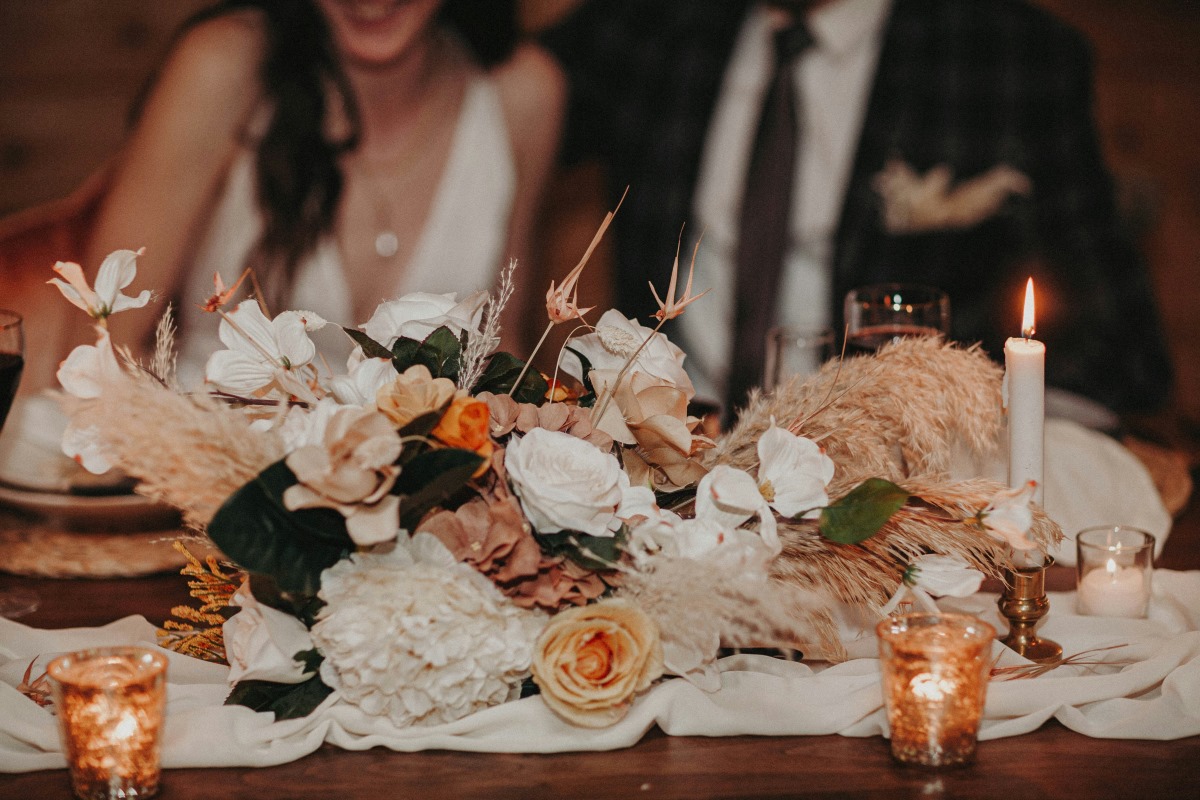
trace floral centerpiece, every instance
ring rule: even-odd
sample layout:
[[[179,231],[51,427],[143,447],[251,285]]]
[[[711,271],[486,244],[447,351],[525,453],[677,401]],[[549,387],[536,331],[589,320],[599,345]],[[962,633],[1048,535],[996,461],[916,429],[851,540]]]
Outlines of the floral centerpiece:
[[[684,354],[659,329],[695,301],[690,280],[677,297],[678,260],[652,329],[610,310],[588,325],[574,289],[588,256],[547,297],[549,327],[575,320],[583,332],[569,337],[551,376],[499,349],[499,313],[513,290],[512,264],[490,295],[410,295],[381,304],[365,325],[343,328],[355,345],[344,371],[323,364],[308,334],[331,323],[303,310],[270,315],[219,278],[205,308],[220,316],[221,349],[208,360],[205,392],[184,392],[175,380],[170,309],[159,326],[157,351],[145,365],[111,342],[104,320],[112,313],[146,306],[150,294],[122,295],[135,278],[137,253],[119,250],[102,263],[93,288],[78,265],[60,263],[53,283],[96,320],[97,343],[76,348],[58,371],[72,417],[63,448],[94,472],[117,466],[140,481],[138,491],[181,508],[186,523],[216,544],[232,563],[188,557],[196,608],[179,608],[161,633],[165,646],[230,663],[231,701],[294,718],[327,703],[349,703],[400,726],[442,723],[533,692],[563,718],[582,726],[605,726],[621,718],[640,693],[665,676],[681,676],[711,690],[720,687],[715,662],[722,646],[775,646],[826,659],[842,655],[834,613],[842,607],[877,616],[906,598],[974,591],[983,572],[997,575],[1014,547],[1044,546],[1061,533],[1021,492],[983,481],[950,482],[947,475],[954,440],[984,451],[994,443],[999,416],[999,370],[978,351],[920,339],[828,365],[815,377],[751,399],[733,430],[715,440],[687,410],[694,391],[683,367]]]

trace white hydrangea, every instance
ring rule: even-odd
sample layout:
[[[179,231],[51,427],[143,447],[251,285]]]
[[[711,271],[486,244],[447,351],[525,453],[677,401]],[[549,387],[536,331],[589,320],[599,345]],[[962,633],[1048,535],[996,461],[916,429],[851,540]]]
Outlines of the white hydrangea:
[[[457,561],[433,535],[417,534],[410,543],[398,542],[394,551],[384,554],[356,553],[323,572],[320,597],[327,603],[311,633],[314,642],[325,658],[319,671],[324,682],[370,716],[387,716],[397,727],[446,723],[515,697],[531,665],[533,644],[545,622],[544,614],[518,609],[475,569]]]

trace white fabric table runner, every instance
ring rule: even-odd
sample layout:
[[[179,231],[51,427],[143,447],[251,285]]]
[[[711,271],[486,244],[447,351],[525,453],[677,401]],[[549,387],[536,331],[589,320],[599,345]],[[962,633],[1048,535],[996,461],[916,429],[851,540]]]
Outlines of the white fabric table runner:
[[[399,751],[434,749],[504,752],[545,752],[616,749],[633,745],[655,724],[671,735],[887,735],[877,660],[866,656],[835,665],[793,663],[754,654],[722,659],[722,689],[710,695],[680,679],[664,681],[638,700],[626,718],[608,729],[586,730],[562,722],[535,696],[488,709],[447,725],[397,730],[387,720],[372,718],[332,696],[314,713],[305,719],[275,722],[272,714],[222,704],[228,691],[226,667],[169,653],[168,715],[163,746],[163,763],[166,768],[264,766],[297,760],[327,741],[352,751],[382,746]],[[1106,738],[1172,739],[1200,734],[1200,571],[1178,572],[1159,570],[1154,575],[1154,600],[1149,620],[1122,620],[1075,616],[1074,593],[1051,593],[1051,612],[1040,632],[1062,644],[1066,655],[1114,644],[1129,645],[1097,656],[1111,663],[1094,669],[1066,666],[1039,677],[990,683],[981,740],[1029,733],[1051,718],[1084,735]],[[34,658],[36,675],[55,654],[95,646],[137,644],[154,647],[154,627],[142,617],[129,617],[100,628],[39,630],[0,618],[0,771],[16,772],[65,767],[54,717],[15,689]],[[1004,630],[993,595],[982,594],[942,603],[943,609],[973,612]],[[1025,662],[996,642],[1001,665]],[[853,652],[873,653],[874,641],[865,636],[850,646]]]

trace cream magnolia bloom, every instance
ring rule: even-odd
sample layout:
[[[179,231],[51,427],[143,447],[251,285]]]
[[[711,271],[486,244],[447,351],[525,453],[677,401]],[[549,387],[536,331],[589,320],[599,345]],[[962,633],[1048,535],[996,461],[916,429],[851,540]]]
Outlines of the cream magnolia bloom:
[[[116,312],[145,306],[150,300],[151,292],[145,289],[135,297],[129,297],[120,292],[136,278],[136,258],[144,253],[144,248],[136,251],[126,250],[117,250],[105,258],[98,271],[93,289],[84,278],[81,266],[73,262],[57,262],[53,268],[64,280],[54,278],[47,282],[55,285],[68,301],[87,312],[93,318],[101,320]]]
[[[457,336],[465,330],[470,334],[477,333],[481,320],[483,306],[487,299],[487,292],[479,291],[458,302],[456,293],[438,294],[419,292],[409,294],[397,299],[385,302],[378,306],[370,319],[360,327],[370,338],[390,349],[400,337],[421,341],[438,328],[444,326]]]
[[[537,641],[532,668],[534,679],[542,690],[540,695],[549,708],[568,721],[580,726],[597,728],[612,725],[626,715],[636,694],[648,688],[663,673],[663,654],[657,626],[637,605],[622,599],[610,599],[560,612],[551,619]]]
[[[984,528],[997,537],[1007,542],[1016,550],[1035,550],[1039,545],[1028,535],[1034,519],[1030,505],[1037,487],[1036,481],[1029,481],[1026,485],[1018,489],[1004,490],[997,492],[979,516]]]
[[[694,387],[683,367],[684,353],[665,336],[628,319],[615,310],[609,310],[599,319],[593,332],[571,340],[570,347],[589,359],[592,369],[618,371],[637,353],[631,372],[640,370],[663,380],[683,391],[689,400],[695,395]],[[583,379],[581,364],[578,358],[569,352],[563,357],[562,369],[579,380]]]
[[[347,405],[370,406],[375,404],[378,391],[397,377],[397,373],[391,359],[383,358],[364,358],[353,365],[347,375],[333,378],[330,383],[331,393],[338,402]]]
[[[97,340],[96,345],[80,345],[74,348],[57,370],[56,376],[64,391],[73,396],[82,399],[92,399],[99,396],[104,383],[121,378],[123,374],[113,349],[108,331],[104,327],[96,326]]]
[[[96,326],[98,337],[95,345],[81,345],[76,347],[61,364],[56,374],[61,386],[68,394],[81,399],[91,399],[99,396],[105,383],[123,378],[123,372],[115,356],[108,331],[104,327]],[[71,421],[64,432],[61,441],[61,451],[93,474],[104,474],[114,466],[100,437],[100,432],[94,427],[80,428]]]
[[[596,536],[612,536],[619,523],[617,513],[629,489],[628,479],[614,456],[601,451],[589,443],[565,433],[537,428],[520,438],[513,437],[506,448],[504,464],[523,509],[536,530],[544,534],[570,530]],[[630,503],[638,502],[635,496]]]
[[[324,327],[325,320],[307,312],[285,311],[269,321],[255,300],[244,300],[221,321],[218,332],[221,340],[228,349],[214,352],[206,364],[206,381],[223,390],[242,397],[262,394],[294,396],[306,401],[315,402],[316,398],[304,379],[297,371],[310,364],[316,353],[315,346],[308,336],[308,330]]]
[[[736,529],[757,514],[761,522],[759,533],[765,543],[776,553],[781,549],[775,518],[756,481],[744,471],[722,464],[714,467],[698,484],[695,505],[697,519],[711,520],[726,529]]]
[[[919,557],[910,565],[904,576],[905,583],[921,589],[934,596],[944,596],[963,597],[970,596],[979,590],[984,576],[980,571],[971,567],[960,555],[949,555],[927,554]]]
[[[758,441],[757,450],[760,463],[758,474],[760,492],[773,509],[785,517],[793,517],[804,511],[806,519],[816,516],[829,501],[825,488],[834,476],[834,463],[814,441],[777,427],[773,418],[770,426]]]
[[[228,680],[231,684],[250,679],[292,684],[303,682],[314,673],[305,672],[303,663],[293,657],[298,653],[312,649],[313,643],[305,625],[293,615],[260,603],[252,594],[247,580],[232,596],[230,604],[241,608],[223,626],[223,637],[230,667]]]
[[[336,412],[326,425],[323,444],[302,447],[289,455],[285,461],[300,482],[284,491],[283,500],[287,510],[320,507],[333,508],[344,516],[349,536],[357,545],[370,545],[395,539],[398,532],[399,498],[389,492],[401,470],[395,463],[403,447],[390,421],[376,411],[345,406]]]

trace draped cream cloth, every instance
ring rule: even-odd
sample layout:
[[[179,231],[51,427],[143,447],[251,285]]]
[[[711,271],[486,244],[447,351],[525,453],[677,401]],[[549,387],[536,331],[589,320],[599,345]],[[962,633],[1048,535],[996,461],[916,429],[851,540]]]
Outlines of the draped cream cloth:
[[[680,679],[665,680],[639,699],[624,720],[605,730],[579,729],[557,718],[537,696],[510,702],[437,727],[397,729],[384,719],[370,717],[332,696],[308,718],[275,723],[273,715],[225,705],[227,668],[169,653],[168,713],[162,760],[166,768],[276,765],[304,757],[326,741],[352,751],[382,746],[401,751],[440,749],[492,752],[544,752],[616,749],[633,745],[655,724],[671,735],[887,735],[877,659],[866,656],[835,665],[789,662],[754,654],[722,659],[722,688],[711,695]],[[1159,571],[1155,573],[1152,611],[1148,620],[1120,620],[1075,616],[1074,593],[1051,593],[1051,611],[1041,632],[1063,645],[1066,656],[1119,643],[1127,646],[1098,655],[1110,663],[1097,668],[1062,667],[1040,677],[990,682],[981,740],[1029,733],[1051,718],[1084,735],[1105,738],[1173,739],[1200,734],[1200,571]],[[46,631],[0,619],[0,771],[15,772],[65,767],[54,716],[15,690],[27,666],[36,658],[35,671],[60,652],[105,645],[154,644],[154,628],[142,617],[129,617],[104,627]],[[945,609],[974,612],[1003,630],[993,595],[982,594],[942,604]],[[849,643],[853,653],[872,653],[875,645],[868,632]],[[1018,656],[995,643],[1000,665],[1025,663]]]

